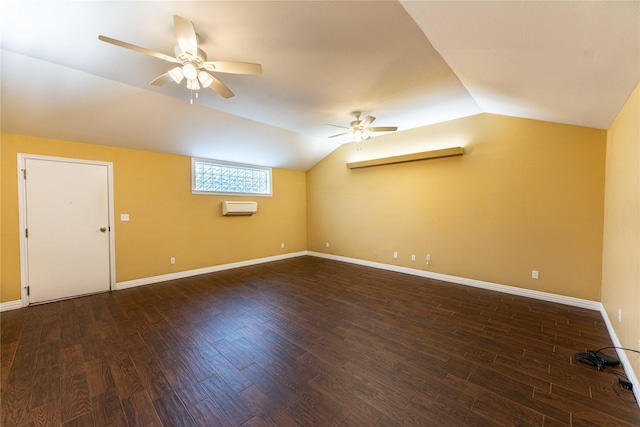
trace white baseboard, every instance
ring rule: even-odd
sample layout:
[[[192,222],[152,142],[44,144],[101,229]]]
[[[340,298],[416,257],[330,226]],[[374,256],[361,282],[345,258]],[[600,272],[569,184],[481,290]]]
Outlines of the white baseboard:
[[[1,312],[18,309],[23,307],[23,303],[22,300],[13,300],[15,301],[10,301],[2,303],[0,303],[0,312]]]
[[[428,278],[459,284],[516,295],[568,305],[578,307],[599,311],[602,307],[600,302],[543,292],[477,280],[426,271],[405,267],[375,262],[352,258],[316,252],[308,252],[308,255],[340,261],[397,272]]]
[[[146,285],[156,283],[178,279],[236,268],[292,258],[306,255],[307,251],[302,251],[287,254],[267,257],[231,263],[196,269],[161,275],[126,281],[116,283],[115,290],[120,290],[138,286]]]
[[[626,351],[619,349],[615,349],[622,364],[628,380],[632,383],[632,390],[640,407],[640,384],[632,365],[629,359],[628,359]],[[613,343],[614,347],[623,347],[620,342],[604,307],[601,305],[600,312],[604,320]]]

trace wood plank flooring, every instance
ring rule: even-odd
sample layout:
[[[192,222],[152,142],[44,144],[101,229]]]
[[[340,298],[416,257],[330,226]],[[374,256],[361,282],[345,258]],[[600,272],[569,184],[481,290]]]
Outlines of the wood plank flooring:
[[[615,375],[574,361],[573,353],[612,345],[603,321],[598,312],[311,257],[303,257],[26,308],[1,314],[1,426],[386,426],[640,426],[640,410],[631,392],[620,388]]]

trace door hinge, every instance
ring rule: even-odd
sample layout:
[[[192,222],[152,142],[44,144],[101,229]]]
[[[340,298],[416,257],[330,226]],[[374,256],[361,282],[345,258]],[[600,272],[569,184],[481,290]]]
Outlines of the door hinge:
[[[22,169],[23,175],[23,177],[26,181],[27,177],[27,171],[26,169]]]
[[[25,229],[25,237],[28,238],[28,229]]]
[[[27,286],[26,288],[27,292],[27,296],[31,295],[30,294],[30,286]]]

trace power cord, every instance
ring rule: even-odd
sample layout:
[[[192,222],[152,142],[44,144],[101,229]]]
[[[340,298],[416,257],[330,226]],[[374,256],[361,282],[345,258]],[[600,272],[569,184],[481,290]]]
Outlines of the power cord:
[[[597,369],[601,371],[607,368],[616,376],[621,387],[626,390],[632,390],[632,384],[628,379],[624,373],[611,368],[620,364],[620,361],[617,357],[608,355],[602,352],[602,350],[613,349],[618,349],[626,351],[633,352],[640,354],[640,351],[623,347],[611,346],[605,347],[596,350],[587,350],[587,351],[574,354],[574,358],[578,361],[585,364],[596,367]]]
[[[596,351],[598,352],[602,350],[611,349],[618,349],[626,351],[633,352],[640,354],[640,351],[638,350],[628,348],[613,346],[610,346],[601,348],[600,349]]]
[[[586,352],[576,353],[574,356],[575,359],[583,363],[588,364],[595,367],[599,370],[603,370],[607,366],[617,366],[620,362],[618,358],[607,355],[601,351],[607,348],[603,348],[598,350],[587,350]]]

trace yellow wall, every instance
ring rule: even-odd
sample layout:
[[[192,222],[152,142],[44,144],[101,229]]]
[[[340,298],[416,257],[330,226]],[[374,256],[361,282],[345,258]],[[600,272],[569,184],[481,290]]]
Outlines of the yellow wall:
[[[640,335],[640,85],[638,85],[607,132],[607,146],[603,259],[602,302],[610,320],[623,347],[638,350]],[[640,373],[640,356],[633,353],[627,353],[636,373]],[[622,309],[622,322],[618,320],[618,310]]]
[[[253,198],[259,202],[259,213],[252,217],[220,217],[220,202],[230,197],[193,195],[190,191],[190,159],[186,157],[13,135],[2,135],[2,229],[1,256],[2,302],[20,299],[20,288],[16,156],[17,152],[113,162],[115,194],[116,278],[118,282],[304,250],[329,253],[592,300],[600,301],[606,131],[488,114],[480,115],[379,137],[357,149],[355,144],[344,145],[305,173],[274,169],[274,198]],[[442,148],[448,144],[465,146],[465,156],[349,170],[344,163],[381,155],[389,148],[395,153]],[[131,222],[119,222],[120,213],[129,213]],[[539,280],[530,279],[533,269],[541,271]],[[433,258],[429,267],[424,260],[427,253]],[[178,259],[176,265],[169,265],[170,256]]]
[[[279,169],[273,169],[273,197],[252,197],[191,195],[191,165],[189,157],[139,151],[16,135],[3,134],[1,144],[1,190],[2,194],[1,219],[1,303],[21,299],[19,250],[17,153],[22,153],[113,162],[114,172],[114,194],[116,269],[116,281],[120,282],[147,277],[306,250],[306,178],[304,173]],[[254,200],[258,202],[258,214],[248,217],[222,217],[220,207],[222,200]],[[119,222],[122,212],[130,215],[130,222]],[[176,257],[176,265],[170,265],[170,257]],[[281,249],[281,243],[285,243],[285,249]]]
[[[307,172],[307,237],[309,250],[491,282],[596,301],[600,300],[606,131],[489,114],[481,114],[444,123],[382,136],[363,144],[359,152],[356,144],[344,145]],[[383,155],[393,147],[397,155],[404,149],[414,152],[442,148],[448,145],[464,145],[465,156],[348,170],[345,163]],[[532,270],[539,270],[539,280],[531,279]],[[427,266],[425,259],[428,252],[431,256],[431,265]],[[398,251],[399,259],[393,259],[393,251]],[[416,254],[416,262],[409,260],[412,254]]]

